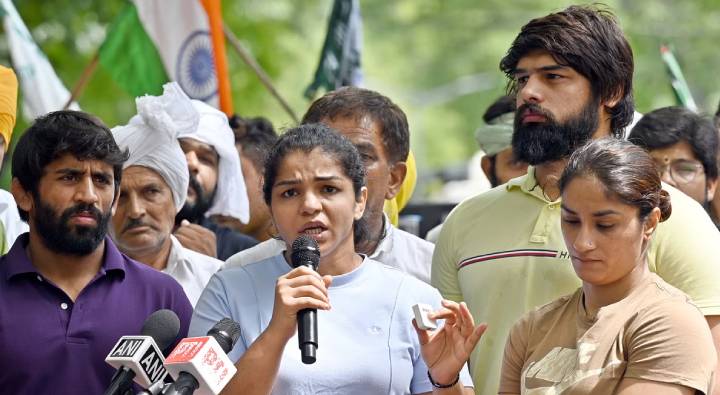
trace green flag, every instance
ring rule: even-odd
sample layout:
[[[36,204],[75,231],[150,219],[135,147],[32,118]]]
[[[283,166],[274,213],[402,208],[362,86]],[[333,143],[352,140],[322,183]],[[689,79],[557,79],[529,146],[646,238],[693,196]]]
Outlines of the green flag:
[[[319,88],[324,88],[329,91],[344,86],[353,86],[362,84],[361,62],[362,32],[362,22],[358,0],[335,0],[328,25],[328,30],[321,54],[319,64],[312,82],[305,92],[307,98],[312,99]]]
[[[113,23],[108,32],[105,40],[99,50],[99,62],[122,88],[135,97],[147,94],[154,95],[162,94],[162,85],[169,80],[156,47],[146,32],[139,18],[137,10],[134,4],[130,3],[123,10]]]
[[[671,84],[676,97],[677,102],[681,105],[693,111],[697,112],[698,108],[693,98],[689,87],[683,75],[681,68],[672,51],[668,45],[663,44],[660,48],[661,56],[665,64],[671,79]]]

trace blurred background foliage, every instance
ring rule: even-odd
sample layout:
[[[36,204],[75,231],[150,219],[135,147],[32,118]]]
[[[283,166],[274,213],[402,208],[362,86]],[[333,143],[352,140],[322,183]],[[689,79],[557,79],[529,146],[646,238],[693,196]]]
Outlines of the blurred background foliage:
[[[487,105],[504,92],[506,81],[497,65],[522,25],[531,19],[565,7],[573,2],[549,0],[361,0],[364,38],[362,63],[366,87],[379,91],[397,102],[407,113],[411,127],[412,145],[417,157],[421,182],[425,183],[442,168],[460,167],[477,150],[473,134]],[[617,14],[635,53],[635,96],[638,111],[643,112],[675,103],[668,76],[659,55],[660,43],[670,43],[674,49],[697,103],[704,112],[714,113],[720,99],[720,51],[717,44],[720,33],[720,0],[615,0],[605,4]],[[225,0],[222,5],[225,22],[273,79],[277,89],[290,103],[296,114],[301,115],[310,103],[301,95],[313,76],[322,46],[332,5],[332,0]],[[17,9],[68,89],[72,89],[104,38],[106,29],[128,0],[25,0],[16,2]],[[233,50],[227,47],[235,111],[244,116],[266,116],[280,129],[292,126],[292,121]],[[134,113],[134,99],[119,88],[99,66],[79,100],[81,108],[99,116],[110,126],[126,123]],[[6,41],[0,38],[0,63],[10,64]],[[28,125],[20,116],[15,136]],[[416,198],[422,199],[429,189],[421,188]]]

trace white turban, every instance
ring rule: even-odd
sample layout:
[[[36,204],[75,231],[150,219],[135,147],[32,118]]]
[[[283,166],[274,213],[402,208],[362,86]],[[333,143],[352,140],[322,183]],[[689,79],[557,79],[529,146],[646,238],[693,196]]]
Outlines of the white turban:
[[[180,134],[195,130],[199,122],[199,115],[189,99],[176,82],[164,84],[163,96],[145,96],[136,98],[137,113],[126,126],[118,126],[112,129],[113,135],[120,148],[129,150],[130,156],[123,168],[134,166],[143,166],[155,171],[160,175],[171,189],[176,212],[182,208],[186,200],[189,180],[189,173],[186,159],[177,139]]]
[[[198,100],[191,100],[192,104],[199,115],[199,123],[195,130],[183,129],[177,138],[191,138],[212,146],[219,155],[218,178],[214,199],[211,206],[205,215],[209,216],[217,214],[236,218],[246,224],[249,220],[249,205],[246,187],[242,173],[239,154],[235,147],[235,139],[225,114],[214,108]]]

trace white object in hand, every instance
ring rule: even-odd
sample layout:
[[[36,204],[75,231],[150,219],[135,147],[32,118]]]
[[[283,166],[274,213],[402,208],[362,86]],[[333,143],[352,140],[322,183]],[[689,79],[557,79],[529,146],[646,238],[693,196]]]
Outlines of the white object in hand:
[[[433,312],[432,306],[422,303],[418,303],[413,306],[413,310],[416,323],[419,328],[423,330],[432,330],[437,329],[437,324],[435,319],[430,319],[427,315]]]

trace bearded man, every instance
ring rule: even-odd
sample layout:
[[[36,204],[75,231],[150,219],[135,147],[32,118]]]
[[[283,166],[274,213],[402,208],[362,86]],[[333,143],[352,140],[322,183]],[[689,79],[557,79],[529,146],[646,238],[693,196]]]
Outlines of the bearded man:
[[[175,218],[177,227],[174,234],[184,247],[223,260],[258,243],[254,238],[217,223],[211,218],[219,216],[234,218],[245,224],[249,222],[249,203],[239,155],[235,148],[235,139],[227,118],[224,113],[198,100],[192,100],[192,106],[199,117],[196,128],[181,130],[177,137],[181,148],[185,154],[189,173],[189,185],[185,202]]]
[[[631,49],[614,17],[609,11],[593,7],[571,6],[565,10],[532,20],[523,27],[499,65],[510,80],[510,93],[516,96],[516,112],[512,146],[517,159],[530,163],[528,174],[461,203],[447,218],[434,252],[431,280],[445,298],[466,302],[476,320],[488,322],[489,327],[470,360],[475,389],[478,394],[497,393],[505,340],[513,323],[528,311],[576,290],[581,284],[572,267],[571,258],[563,240],[560,223],[561,201],[557,183],[570,155],[591,138],[622,138],[624,130],[633,118],[632,78],[633,72],[633,57]],[[673,216],[659,226],[648,249],[648,266],[667,282],[688,294],[707,318],[717,347],[720,337],[720,272],[715,251],[720,242],[720,234],[700,206],[678,190],[664,184],[672,197]]]
[[[109,129],[93,116],[78,111],[58,111],[38,118],[19,140],[13,156],[11,190],[19,208],[21,218],[29,223],[29,232],[19,236],[8,253],[0,259],[0,364],[0,386],[6,394],[46,394],[103,393],[116,370],[103,361],[118,339],[124,335],[139,335],[147,316],[160,309],[172,309],[181,320],[179,339],[187,335],[192,308],[180,285],[169,276],[124,256],[107,236],[109,222],[117,204],[122,168],[128,154],[118,148]]]

